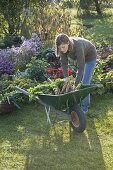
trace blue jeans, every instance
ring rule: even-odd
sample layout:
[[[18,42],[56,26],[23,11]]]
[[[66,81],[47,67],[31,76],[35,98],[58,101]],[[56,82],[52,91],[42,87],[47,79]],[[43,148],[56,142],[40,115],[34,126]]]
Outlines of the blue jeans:
[[[82,84],[85,85],[90,85],[92,74],[94,69],[96,65],[96,60],[91,60],[93,61],[86,62],[85,65],[84,72],[82,80]],[[84,112],[87,112],[90,105],[90,94],[82,100],[81,107]]]

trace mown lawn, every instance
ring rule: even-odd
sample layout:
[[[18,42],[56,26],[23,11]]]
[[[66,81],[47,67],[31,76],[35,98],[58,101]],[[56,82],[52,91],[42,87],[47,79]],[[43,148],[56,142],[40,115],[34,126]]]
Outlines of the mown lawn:
[[[75,19],[72,20],[72,25],[78,24],[76,25],[81,25],[82,27],[83,28],[80,36],[81,36],[90,40],[97,46],[103,45],[102,46],[108,45],[109,46],[113,46],[113,32],[112,34],[113,26],[113,8],[108,8],[103,11],[103,16],[98,16],[96,12],[92,12],[92,14],[87,16],[76,17],[76,9],[71,10],[72,16],[75,16]]]
[[[113,170],[113,94],[107,94],[100,96],[93,96],[92,101],[91,107],[89,113],[86,115],[87,119],[87,128],[83,133],[79,134],[75,133],[72,129],[70,130],[69,123],[66,121],[62,123],[58,123],[53,126],[47,126],[46,121],[46,116],[43,107],[37,104],[25,104],[20,111],[16,109],[13,113],[4,115],[0,115],[0,170],[92,170]]]
[[[87,119],[87,127],[85,131],[80,134],[74,133],[72,129],[70,130],[69,123],[66,121],[62,123],[58,123],[53,126],[47,126],[46,121],[46,117],[45,112],[43,107],[35,103],[27,104],[23,105],[21,110],[15,109],[13,113],[8,114],[4,115],[0,115],[0,170],[92,170],[113,170],[113,94],[107,94],[100,96],[93,96],[90,110],[88,114],[86,115]],[[84,35],[87,38],[93,41],[97,45],[103,42],[113,42],[113,15],[108,15],[104,18],[87,18],[82,19],[79,18],[77,22],[84,24],[92,24],[92,27],[87,30]]]

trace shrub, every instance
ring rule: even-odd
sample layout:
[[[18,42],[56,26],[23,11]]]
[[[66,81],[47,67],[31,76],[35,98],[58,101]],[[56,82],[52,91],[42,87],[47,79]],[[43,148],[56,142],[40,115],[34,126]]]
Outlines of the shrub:
[[[37,85],[37,82],[35,82],[28,78],[20,78],[16,77],[14,80],[15,86],[17,86],[25,90],[30,89],[28,88],[33,87]]]
[[[6,35],[3,40],[2,40],[0,44],[0,48],[4,49],[8,47],[10,47],[11,49],[12,45],[19,46],[20,46],[20,45],[22,42],[21,38],[15,35]]]
[[[26,66],[26,64],[30,61],[32,56],[37,56],[40,52],[40,50],[43,45],[38,35],[34,33],[33,32],[31,39],[24,39],[24,37],[22,37],[22,40],[23,42],[20,47],[16,47],[14,46],[11,48],[4,49],[0,50],[0,56],[3,56],[5,58],[5,62],[7,60],[14,63],[16,72],[18,69],[21,70],[25,70]]]
[[[73,8],[75,4],[75,1],[73,0],[69,1],[71,0],[64,0],[66,1],[62,0],[60,2],[60,3],[63,9],[64,8]]]
[[[29,23],[32,19],[32,26],[33,32],[39,32],[42,40],[50,40],[50,41],[54,39],[56,35],[57,34],[62,32],[66,33],[70,35],[72,35],[70,30],[71,28],[71,24],[72,16],[71,16],[69,11],[67,10],[61,9],[63,8],[59,6],[61,5],[54,4],[50,4],[42,8],[43,7],[38,8],[38,11],[37,8],[33,9],[31,7],[31,15],[29,17]],[[76,35],[78,35],[78,29],[75,29],[74,33],[76,32],[75,36]],[[38,20],[37,17],[34,16],[38,16]],[[47,42],[48,44],[48,41]],[[53,44],[53,41],[52,42]]]
[[[109,92],[113,92],[113,55],[108,56],[105,60],[100,60],[98,63],[96,68],[95,69],[93,77],[92,82],[96,83],[100,83],[103,84],[103,88],[101,90],[101,94],[104,93]],[[100,94],[100,91],[99,92]]]
[[[10,59],[3,56],[0,56],[0,77],[2,74],[6,74],[10,75],[14,73],[14,63],[10,60],[8,60]]]
[[[27,67],[26,71],[29,75],[29,78],[33,80],[39,81],[43,81],[46,80],[44,73],[45,75],[45,71],[48,65],[46,61],[43,59],[36,59],[34,56],[31,60],[31,61],[28,65],[27,63]]]

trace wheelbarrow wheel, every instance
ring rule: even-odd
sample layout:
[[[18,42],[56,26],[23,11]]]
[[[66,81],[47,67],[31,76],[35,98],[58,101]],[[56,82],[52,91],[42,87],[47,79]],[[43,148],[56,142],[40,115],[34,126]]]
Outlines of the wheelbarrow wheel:
[[[70,111],[71,119],[70,124],[74,131],[78,132],[79,133],[83,132],[85,130],[86,126],[86,118],[84,113],[81,108],[78,104],[75,104],[71,109],[70,107]]]

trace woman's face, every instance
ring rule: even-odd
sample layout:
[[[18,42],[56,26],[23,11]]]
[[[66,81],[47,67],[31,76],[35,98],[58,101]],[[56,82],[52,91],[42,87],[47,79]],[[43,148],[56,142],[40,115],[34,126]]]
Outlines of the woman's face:
[[[69,47],[69,43],[64,44],[66,43],[62,43],[62,44],[58,46],[59,52],[62,53],[66,53],[67,52]]]

